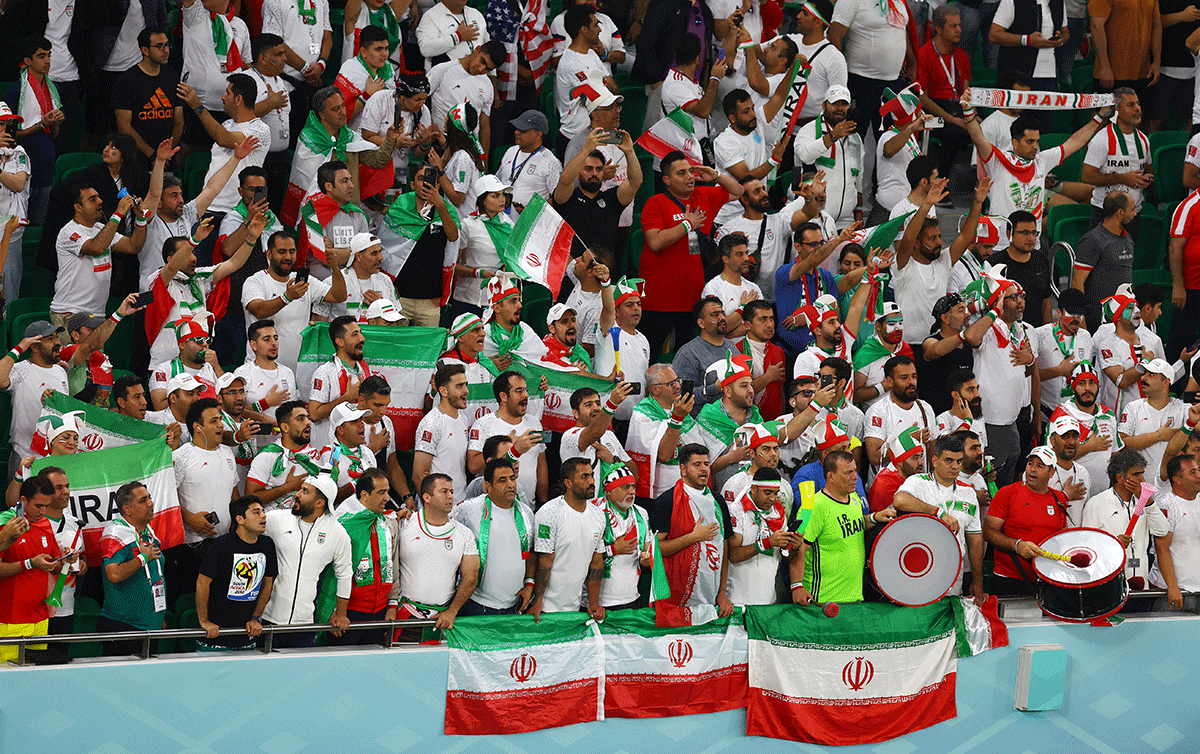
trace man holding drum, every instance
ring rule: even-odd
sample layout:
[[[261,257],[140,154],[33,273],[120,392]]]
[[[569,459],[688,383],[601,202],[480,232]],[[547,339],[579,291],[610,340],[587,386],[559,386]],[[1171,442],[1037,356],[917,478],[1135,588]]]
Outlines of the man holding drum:
[[[1026,462],[1024,478],[1000,489],[992,501],[984,521],[984,537],[995,549],[993,592],[998,595],[1028,595],[1036,581],[1031,560],[1042,552],[1036,543],[1068,526],[1066,502],[1060,493],[1049,488],[1049,482],[1056,464],[1056,454],[1048,446],[1039,446],[1031,452]]]
[[[983,565],[984,545],[978,502],[973,487],[959,479],[964,450],[962,441],[953,435],[938,437],[933,446],[932,455],[933,473],[910,476],[901,486],[894,498],[895,509],[903,513],[923,513],[940,518],[956,534],[964,561],[963,593],[973,597],[977,605],[982,605],[986,598],[983,588]]]

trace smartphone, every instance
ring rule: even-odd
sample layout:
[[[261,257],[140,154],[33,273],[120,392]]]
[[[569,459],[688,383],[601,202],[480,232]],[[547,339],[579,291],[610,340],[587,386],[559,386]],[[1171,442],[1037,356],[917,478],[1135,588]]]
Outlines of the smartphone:
[[[14,137],[16,136],[20,129],[20,122],[15,118],[10,118],[5,123],[5,129],[8,134]]]
[[[253,189],[253,203],[257,204],[267,200],[267,187],[265,186],[255,186]]]
[[[638,382],[627,383],[631,386],[630,387],[629,395],[640,395],[642,392],[642,383]]]
[[[118,191],[117,197],[118,201],[129,195],[129,192],[127,188],[123,187]]]
[[[308,267],[300,267],[296,269],[295,280],[294,282],[299,283],[303,282],[307,283],[309,279],[310,271]]]
[[[681,394],[685,396],[694,394],[695,380],[685,379],[681,381]]]
[[[1200,339],[1198,339],[1190,345],[1186,350],[1195,350],[1200,349]]]
[[[538,437],[537,442],[541,444],[547,444],[550,438],[548,432],[543,431],[538,433]]]
[[[624,139],[623,134],[618,130],[607,130],[600,138],[600,143],[610,145],[618,145],[622,143]]]
[[[422,173],[422,182],[431,188],[436,188],[437,185],[440,179],[440,171],[437,167],[427,166]]]
[[[716,59],[719,62],[724,61],[726,55],[726,50],[722,47],[718,49]]]
[[[153,290],[149,290],[138,293],[132,305],[135,308],[147,307],[154,302],[154,294]]]
[[[220,520],[218,514],[210,511],[204,515],[205,520],[215,527],[219,525]]]
[[[393,118],[393,125],[399,128],[403,125],[403,110],[398,95],[395,102]]]
[[[269,436],[273,433],[275,426],[274,424],[265,422],[256,422],[257,427],[256,434],[260,436]]]
[[[834,384],[835,375],[827,373],[823,373],[819,375],[820,379],[820,383],[821,387],[825,387]]]
[[[937,129],[944,128],[944,119],[941,117],[933,116],[925,125],[925,129]]]

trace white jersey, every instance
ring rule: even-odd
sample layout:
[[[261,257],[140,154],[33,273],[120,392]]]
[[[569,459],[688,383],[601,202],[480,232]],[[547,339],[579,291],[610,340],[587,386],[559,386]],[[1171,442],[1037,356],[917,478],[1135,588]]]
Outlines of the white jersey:
[[[11,396],[12,409],[9,435],[13,453],[20,459],[34,455],[31,446],[33,437],[42,413],[42,394],[48,389],[64,394],[69,394],[67,371],[58,363],[42,368],[27,359],[14,364],[10,373],[10,383],[7,389]]]
[[[982,534],[982,529],[977,496],[973,487],[957,478],[951,486],[942,486],[932,474],[918,474],[909,477],[902,483],[898,491],[908,493],[925,503],[937,507],[939,517],[948,512],[959,522],[959,529],[956,535],[963,560],[963,573],[971,570],[966,544],[965,534]]]
[[[361,384],[362,380],[373,373],[365,361],[359,362],[349,367],[343,363],[339,357],[334,358],[321,364],[314,370],[309,392],[307,398],[309,402],[331,403],[344,394],[351,384]],[[318,446],[334,443],[334,429],[331,425],[331,414],[324,419],[312,423],[311,444]]]
[[[261,4],[262,14],[262,32],[279,35],[292,51],[301,58],[304,67],[314,63],[320,57],[323,35],[327,32],[332,33],[332,27],[330,23],[328,0],[307,0],[301,4],[294,0],[266,0]],[[313,12],[315,23],[306,23],[299,13],[301,6]],[[295,78],[299,78],[301,71],[287,64],[284,71]]]
[[[1073,337],[1068,337],[1063,333],[1059,333],[1058,322],[1051,322],[1034,329],[1030,336],[1036,343],[1037,361],[1039,369],[1044,374],[1046,370],[1058,366],[1065,358],[1074,358],[1076,362],[1090,359],[1093,349],[1092,336],[1083,326]],[[1057,407],[1062,399],[1070,396],[1070,387],[1064,376],[1043,379],[1041,385],[1041,406],[1051,413]]]
[[[992,323],[984,335],[980,347],[973,350],[975,372],[983,399],[984,420],[989,424],[1008,425],[1015,421],[1021,410],[1031,404],[1031,379],[1026,374],[1026,367],[1012,363],[1012,355],[1025,340],[1029,340],[1034,358],[1038,357],[1037,342],[1029,337],[1030,329],[1021,322],[1014,323],[1017,335],[1002,321]]]
[[[151,376],[149,382],[149,388],[151,393],[158,390],[166,391],[169,380],[174,376],[181,373],[189,374],[206,387],[205,394],[210,390],[216,395],[217,375],[212,365],[208,361],[198,368],[185,364],[178,358],[167,362],[154,365],[151,369]]]
[[[883,452],[886,459],[886,444],[889,439],[898,436],[900,432],[914,426],[929,430],[932,435],[936,428],[936,415],[929,404],[918,398],[907,410],[896,404],[890,395],[873,405],[866,415],[867,425],[864,438],[875,438],[884,442]]]
[[[145,421],[163,426],[169,426],[173,424],[178,424],[181,431],[180,441],[181,445],[186,444],[191,442],[191,435],[183,420],[175,418],[169,407],[159,411],[147,411],[144,417]]]
[[[512,352],[531,362],[540,362],[547,353],[548,349],[542,340],[528,323],[521,321],[516,324],[523,330],[520,345]],[[493,357],[499,355],[499,347],[497,341],[490,335],[490,326],[484,341],[482,353],[483,357]]]
[[[204,450],[189,442],[173,452],[174,471],[180,507],[191,513],[216,513],[219,522],[214,525],[217,537],[228,532],[232,522],[229,511],[229,505],[239,480],[235,455],[232,448],[219,444],[215,450]],[[185,542],[191,544],[214,538],[204,536],[185,526]]]
[[[1111,455],[1120,450],[1122,446],[1117,429],[1118,421],[1114,413],[1102,404],[1097,406],[1095,414],[1087,413],[1078,407],[1073,398],[1067,398],[1060,402],[1052,419],[1064,414],[1071,416],[1079,422],[1081,427],[1080,446],[1097,434],[1110,439],[1110,447],[1106,450],[1099,450],[1077,456],[1076,461],[1088,470],[1090,478],[1102,483],[1107,481],[1107,465]]]
[[[1062,493],[1063,498],[1066,502],[1069,525],[1073,527],[1082,526],[1083,512],[1086,504],[1095,490],[1092,484],[1089,471],[1081,464],[1072,462],[1071,468],[1064,468],[1057,464],[1053,466],[1052,475],[1049,481],[1049,488]],[[1069,481],[1073,484],[1082,484],[1085,489],[1083,497],[1078,500],[1069,500],[1064,488]]]
[[[1112,488],[1099,493],[1090,498],[1083,510],[1081,526],[1104,530],[1115,536],[1124,535],[1137,503],[1136,497],[1127,502],[1121,500]],[[1150,533],[1151,522],[1161,516],[1155,500],[1147,502],[1142,515],[1134,527],[1131,544],[1126,550],[1125,574],[1127,579],[1137,576],[1145,578],[1150,570],[1148,552],[1152,543]]]
[[[274,369],[263,369],[252,359],[245,362],[234,371],[235,375],[242,378],[245,386],[247,408],[267,415],[273,420],[275,407],[267,407],[261,403],[274,388],[278,390],[277,394],[285,392],[288,394],[287,400],[294,400],[299,398],[298,384],[293,371],[288,367],[274,362]]]
[[[597,462],[597,452],[593,447],[579,448],[579,438],[585,428],[577,426],[569,429],[561,435],[559,449],[560,459],[564,460],[575,457],[581,457],[589,461],[595,469]],[[603,446],[619,460],[627,463],[631,460],[629,455],[611,429],[605,431],[598,441]]]
[[[741,312],[743,305],[742,296],[747,293],[751,293],[754,300],[763,298],[761,288],[753,282],[744,278],[737,284],[727,281],[722,273],[708,280],[702,290],[701,297],[714,296],[722,300],[723,310],[727,315]]]
[[[1118,431],[1121,435],[1132,436],[1154,432],[1161,428],[1178,429],[1183,427],[1187,419],[1188,405],[1175,398],[1170,398],[1167,404],[1161,409],[1156,409],[1145,399],[1139,399],[1130,403],[1122,410],[1118,423]],[[1160,469],[1168,441],[1158,441],[1140,450],[1146,461],[1146,478],[1156,484],[1160,478]]]
[[[596,90],[606,89],[604,80],[608,74],[607,68],[596,52],[590,49],[583,53],[566,48],[560,58],[555,79],[554,96],[556,108],[560,121],[560,131],[568,140],[577,134],[588,129],[590,119],[586,105],[589,99],[587,94],[574,94],[581,86],[587,84]]]
[[[764,552],[756,552],[750,559],[735,563],[731,561],[727,576],[727,596],[734,605],[774,604],[776,600],[775,580],[782,557],[780,548],[772,548]],[[784,507],[777,505],[767,512],[761,511],[750,499],[747,491],[728,507],[734,533],[741,535],[741,546],[748,546],[769,538],[773,525],[775,530],[786,529],[787,513]]]
[[[622,328],[619,334],[619,349],[621,370],[626,381],[646,383],[646,374],[650,364],[650,346],[647,338],[639,331],[629,332]],[[611,334],[601,333],[597,340],[594,361],[594,374],[608,375],[616,366],[616,352]],[[636,401],[626,400],[619,405],[615,417],[618,421],[630,421]],[[643,393],[649,393],[648,388],[643,387]]]
[[[457,418],[444,413],[440,406],[435,406],[421,420],[416,429],[414,450],[431,455],[430,473],[441,473],[451,477],[455,501],[460,502],[466,499],[467,476],[466,471],[466,457],[470,420],[467,410],[459,411]]]
[[[319,450],[309,445],[291,452],[279,445],[278,450],[266,449],[259,452],[252,460],[247,475],[247,481],[253,481],[261,485],[263,489],[272,489],[285,483],[298,465],[295,456],[300,454],[316,464],[315,458]],[[286,495],[266,504],[266,511],[290,509],[295,495]],[[301,471],[306,472],[302,466]]]
[[[590,292],[584,290],[577,282],[566,302],[567,306],[575,310],[577,321],[577,342],[581,345],[591,345],[594,349],[602,337],[612,337],[599,331],[603,307],[603,300],[601,291]]]
[[[124,238],[120,233],[114,233],[107,249],[100,256],[87,256],[81,252],[83,244],[100,233],[105,224],[98,222],[89,228],[71,219],[61,228],[55,246],[59,268],[55,281],[55,289],[50,311],[58,313],[87,313],[102,314],[106,308],[112,273],[112,248]]]
[[[138,282],[144,291],[152,288],[153,278],[163,268],[164,262],[162,251],[165,242],[172,237],[189,237],[193,226],[199,221],[195,199],[184,204],[179,219],[172,221],[166,220],[156,211],[147,223],[144,245],[138,256],[139,263]],[[173,311],[166,318],[167,323],[179,318],[178,314]],[[168,290],[179,305],[180,298],[170,286]],[[156,358],[152,355],[152,363],[168,357],[161,356]],[[204,297],[209,291],[202,289]],[[197,308],[189,305],[189,309]],[[188,294],[187,299],[193,298]]]
[[[649,528],[649,516],[645,509],[635,504],[627,511],[622,512],[619,507],[603,498],[591,501],[607,519],[607,525],[614,541],[622,538],[632,540],[635,544],[634,552],[614,556],[606,552],[606,572],[601,582],[600,603],[606,608],[628,605],[639,598],[640,559],[641,553],[654,535]]]
[[[349,535],[332,514],[323,515],[310,524],[288,510],[267,512],[265,532],[275,544],[278,569],[270,599],[263,616],[266,622],[280,625],[313,623],[315,603],[321,574],[331,563],[336,581],[336,594],[339,598],[350,599],[353,583],[352,544]]]
[[[976,433],[979,437],[980,443],[986,453],[987,439],[986,425],[982,417],[978,418],[964,419],[955,415],[949,410],[938,415],[936,422],[936,427],[931,434],[931,439],[951,434],[957,431],[965,429]]]
[[[594,555],[604,553],[603,535],[605,527],[604,514],[595,506],[585,502],[583,511],[577,511],[566,502],[563,496],[545,503],[536,514],[537,531],[534,548],[537,553],[553,554],[554,558],[542,604],[544,612],[577,611],[584,602],[585,580]]]
[[[535,533],[535,518],[531,508],[518,500],[509,508],[491,504],[486,549],[481,538],[482,519],[486,498],[482,495],[457,505],[452,515],[455,521],[462,523],[475,536],[481,560],[479,583],[471,601],[496,609],[505,609],[517,604],[517,593],[522,589]],[[520,525],[517,524],[516,515],[520,515]]]
[[[1200,499],[1187,500],[1171,492],[1164,492],[1157,495],[1158,514],[1149,520],[1151,536],[1162,537],[1169,533],[1173,535],[1169,550],[1172,558],[1177,587],[1184,592],[1200,591]],[[1149,579],[1152,586],[1163,590],[1167,585],[1157,561],[1150,573]]]
[[[1142,171],[1152,164],[1150,143],[1146,135],[1135,128],[1132,134],[1125,134],[1119,125],[1113,122],[1097,131],[1088,144],[1083,163],[1098,169],[1102,175],[1111,175]],[[1093,207],[1101,208],[1105,197],[1110,190],[1117,190],[1127,193],[1133,198],[1136,210],[1141,211],[1144,189],[1119,184],[1095,187],[1090,202]]]
[[[512,146],[505,153],[495,173],[496,177],[506,184],[512,186],[513,203],[522,206],[527,205],[535,194],[539,195],[549,203],[560,178],[563,166],[550,147],[540,147],[532,153],[521,152],[519,147]],[[514,206],[514,216],[519,215]]]
[[[310,277],[305,295],[285,305],[276,313],[270,317],[275,323],[279,338],[278,362],[292,371],[296,370],[301,344],[301,332],[309,325],[312,306],[323,300],[330,290],[330,283]],[[246,323],[258,320],[247,308],[247,304],[256,300],[267,301],[282,296],[292,278],[290,274],[286,281],[278,281],[265,269],[245,280],[242,293],[242,303]],[[247,343],[246,358],[253,359],[254,355]]]
[[[1058,146],[1039,151],[1032,161],[1025,161],[1010,152],[1001,152],[999,147],[993,146],[993,152],[981,161],[993,183],[989,194],[991,214],[1007,217],[1017,210],[1027,210],[1037,218],[1037,229],[1040,234],[1047,193],[1045,186],[1046,175],[1055,167],[1061,164],[1066,157],[1064,147]],[[1007,237],[1003,233],[993,251],[998,252],[1009,246]]]
[[[1113,407],[1118,413],[1126,406],[1141,398],[1140,379],[1122,389],[1103,371],[1116,365],[1124,372],[1135,365],[1138,359],[1131,344],[1113,330],[1095,339],[1093,363],[1103,372],[1099,374],[1100,388],[1099,400],[1105,405]]]
[[[400,308],[396,299],[394,284],[391,278],[384,272],[377,272],[364,279],[360,279],[352,268],[343,268],[343,275],[347,292],[346,302],[331,303],[319,302],[313,305],[313,314],[323,316],[330,321],[338,316],[353,315],[359,323],[367,323],[366,311],[369,306],[365,301],[364,294],[368,291],[374,291],[393,304],[398,312]]]
[[[477,419],[470,427],[467,450],[482,452],[484,444],[489,437],[496,435],[508,436],[512,431],[518,437],[530,430],[538,432],[543,431],[540,421],[533,420],[527,413],[517,425],[510,424],[501,418],[498,413],[493,412]],[[547,445],[537,442],[530,450],[521,455],[519,462],[518,484],[521,489],[524,499],[532,501],[536,496],[538,460]]]
[[[407,599],[421,604],[446,607],[453,600],[458,573],[464,557],[478,555],[476,540],[472,532],[453,520],[441,526],[433,526],[424,521],[423,514],[419,511],[400,522],[399,546],[401,595]]]

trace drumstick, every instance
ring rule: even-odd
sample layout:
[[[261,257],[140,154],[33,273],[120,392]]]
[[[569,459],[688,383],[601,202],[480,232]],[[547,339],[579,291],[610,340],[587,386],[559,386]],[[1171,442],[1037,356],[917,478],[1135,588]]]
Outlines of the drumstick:
[[[1138,500],[1132,513],[1129,523],[1125,532],[1125,537],[1131,537],[1136,524],[1142,514],[1147,503],[1151,496],[1157,493],[1158,489],[1154,486],[1147,483],[1143,482]]]
[[[821,608],[823,613],[830,618],[836,617],[838,614],[840,609],[838,603],[830,601],[831,602],[818,602],[814,601],[811,604]]]
[[[1068,562],[1072,565],[1080,568],[1089,566],[1091,562],[1091,558],[1087,553],[1081,552],[1076,552],[1069,556],[1042,550],[1041,555],[1048,558],[1064,562]]]

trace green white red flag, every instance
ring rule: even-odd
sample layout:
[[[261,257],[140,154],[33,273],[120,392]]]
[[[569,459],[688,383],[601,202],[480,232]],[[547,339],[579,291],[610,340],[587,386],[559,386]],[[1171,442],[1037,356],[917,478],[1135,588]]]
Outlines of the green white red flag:
[[[447,331],[442,328],[361,325],[365,337],[364,358],[373,373],[385,377],[391,389],[390,404],[386,412],[393,425],[393,435],[396,439],[397,450],[412,450],[417,425],[424,416],[424,401],[437,360],[444,347]],[[331,360],[335,354],[326,322],[307,327],[302,334],[302,343],[297,370],[298,384],[307,388],[312,385],[312,376],[318,366]]]
[[[570,259],[571,247],[575,240],[575,232],[540,194],[534,194],[510,233],[507,246],[500,253],[501,260],[509,271],[527,281],[539,284],[550,290],[553,299],[557,299]]]
[[[570,396],[576,390],[583,387],[590,387],[597,390],[603,399],[609,394],[614,386],[614,382],[566,372],[528,361],[514,354],[510,369],[519,373],[526,378],[531,399],[542,398],[540,406],[530,403],[531,416],[536,417],[539,407],[543,429],[555,432],[563,432],[575,426],[576,422],[570,407]],[[492,383],[471,383],[468,387],[467,411],[472,422],[497,409]],[[543,375],[550,390],[543,392],[540,385]]]
[[[703,156],[698,139],[695,137],[692,116],[681,108],[677,108],[656,123],[635,142],[660,161],[669,152],[677,150],[681,151],[689,163],[700,167],[703,163]]]
[[[42,414],[35,431],[32,446],[36,453],[48,454],[48,432],[51,424],[50,417],[61,417],[65,414],[76,412],[75,420],[78,431],[80,451],[92,451],[144,442],[163,436],[167,430],[165,426],[135,419],[95,405],[85,403],[65,394],[56,391],[49,396],[43,405]]]

